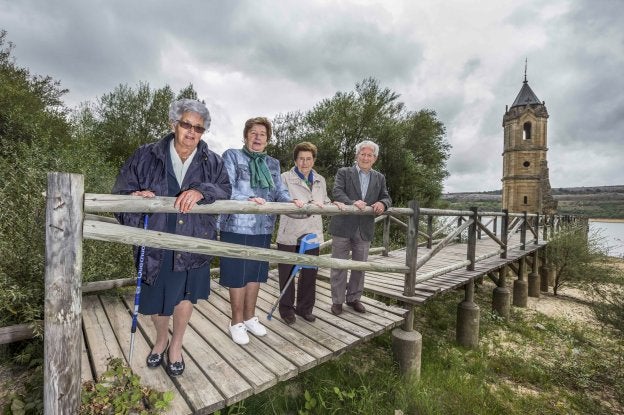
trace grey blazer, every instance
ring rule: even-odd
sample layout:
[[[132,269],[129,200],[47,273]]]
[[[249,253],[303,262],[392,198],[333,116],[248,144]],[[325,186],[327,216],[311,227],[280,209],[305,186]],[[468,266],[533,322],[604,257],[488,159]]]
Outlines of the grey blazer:
[[[351,205],[358,200],[364,200],[368,206],[373,204],[378,201],[383,203],[386,209],[391,206],[391,199],[387,190],[385,176],[376,170],[370,170],[371,177],[367,192],[364,198],[361,197],[361,189],[358,171],[356,166],[340,168],[337,172],[333,189],[333,199],[344,204]],[[371,241],[374,234],[374,216],[370,215],[341,215],[337,216],[333,216],[330,223],[329,229],[330,235],[348,238],[354,237],[359,231],[363,240]]]

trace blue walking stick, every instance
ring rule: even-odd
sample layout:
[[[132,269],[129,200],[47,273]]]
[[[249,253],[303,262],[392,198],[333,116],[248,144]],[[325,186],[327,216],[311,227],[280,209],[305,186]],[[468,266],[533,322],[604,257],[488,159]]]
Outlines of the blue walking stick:
[[[293,269],[284,287],[279,296],[273,305],[270,311],[267,316],[268,321],[272,319],[272,315],[274,312],[289,286],[296,275],[302,268],[318,268],[315,266],[306,266],[297,264]],[[299,250],[298,254],[303,254],[310,250],[314,249],[320,246],[317,239],[317,235],[313,233],[310,233],[301,238]]]
[[[138,312],[141,289],[142,276],[144,264],[145,250],[145,244],[140,247],[139,265],[138,268],[136,289],[135,293],[134,304],[134,308],[132,320],[131,331],[130,347],[128,363],[130,367],[134,348],[134,338],[137,327]],[[143,229],[147,231],[148,225],[148,216],[146,213],[144,216]]]

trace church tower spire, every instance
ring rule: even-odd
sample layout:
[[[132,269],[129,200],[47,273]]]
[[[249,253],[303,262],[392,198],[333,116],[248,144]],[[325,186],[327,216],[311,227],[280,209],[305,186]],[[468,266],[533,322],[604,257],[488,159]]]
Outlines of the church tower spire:
[[[539,100],[529,85],[527,79],[527,61],[525,58],[525,67],[523,84],[511,107],[506,109],[503,119],[504,137],[503,160],[503,208],[512,212],[547,213],[556,213],[556,202],[551,196],[547,162],[547,121],[549,116],[544,102]]]

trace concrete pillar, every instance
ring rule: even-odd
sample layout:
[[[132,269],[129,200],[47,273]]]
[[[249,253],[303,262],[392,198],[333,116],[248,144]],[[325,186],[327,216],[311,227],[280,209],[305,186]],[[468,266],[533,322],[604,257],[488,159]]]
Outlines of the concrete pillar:
[[[513,305],[519,307],[527,307],[528,289],[528,284],[526,280],[526,258],[522,257],[519,261],[518,274],[518,279],[514,281],[513,290]]]
[[[465,300],[458,304],[457,315],[456,339],[459,344],[465,347],[474,348],[478,347],[479,339],[479,328],[480,310],[478,306],[474,301],[474,283],[471,281],[464,286],[465,292]]]
[[[533,297],[540,298],[540,276],[538,272],[539,266],[539,261],[538,252],[537,250],[533,252],[533,262],[530,273],[528,276],[528,296]]]
[[[395,328],[392,332],[392,350],[394,359],[398,364],[400,373],[420,379],[422,347],[422,335],[416,331],[406,331],[400,328]]]
[[[499,271],[499,275],[497,287],[495,287],[493,291],[492,310],[502,317],[508,320],[510,313],[510,304],[511,292],[509,288],[506,283],[508,268],[505,264]]]

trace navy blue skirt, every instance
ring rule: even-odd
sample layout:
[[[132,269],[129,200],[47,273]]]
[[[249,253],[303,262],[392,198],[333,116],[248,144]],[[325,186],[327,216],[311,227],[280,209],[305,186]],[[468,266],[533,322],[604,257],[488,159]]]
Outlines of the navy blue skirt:
[[[164,250],[163,262],[156,280],[152,285],[142,284],[139,305],[139,311],[141,314],[150,315],[156,314],[166,316],[172,316],[174,307],[182,301],[187,300],[194,304],[200,299],[207,299],[210,293],[210,269],[209,265],[199,268],[177,272],[173,271],[173,258],[174,252],[170,250]]]
[[[250,282],[266,282],[268,278],[268,262],[262,261],[220,257],[220,278],[219,283],[223,286],[230,288],[241,288]],[[222,231],[219,238],[223,242],[233,243],[241,245],[265,248],[269,248],[271,239],[271,234],[257,235],[249,235]]]

